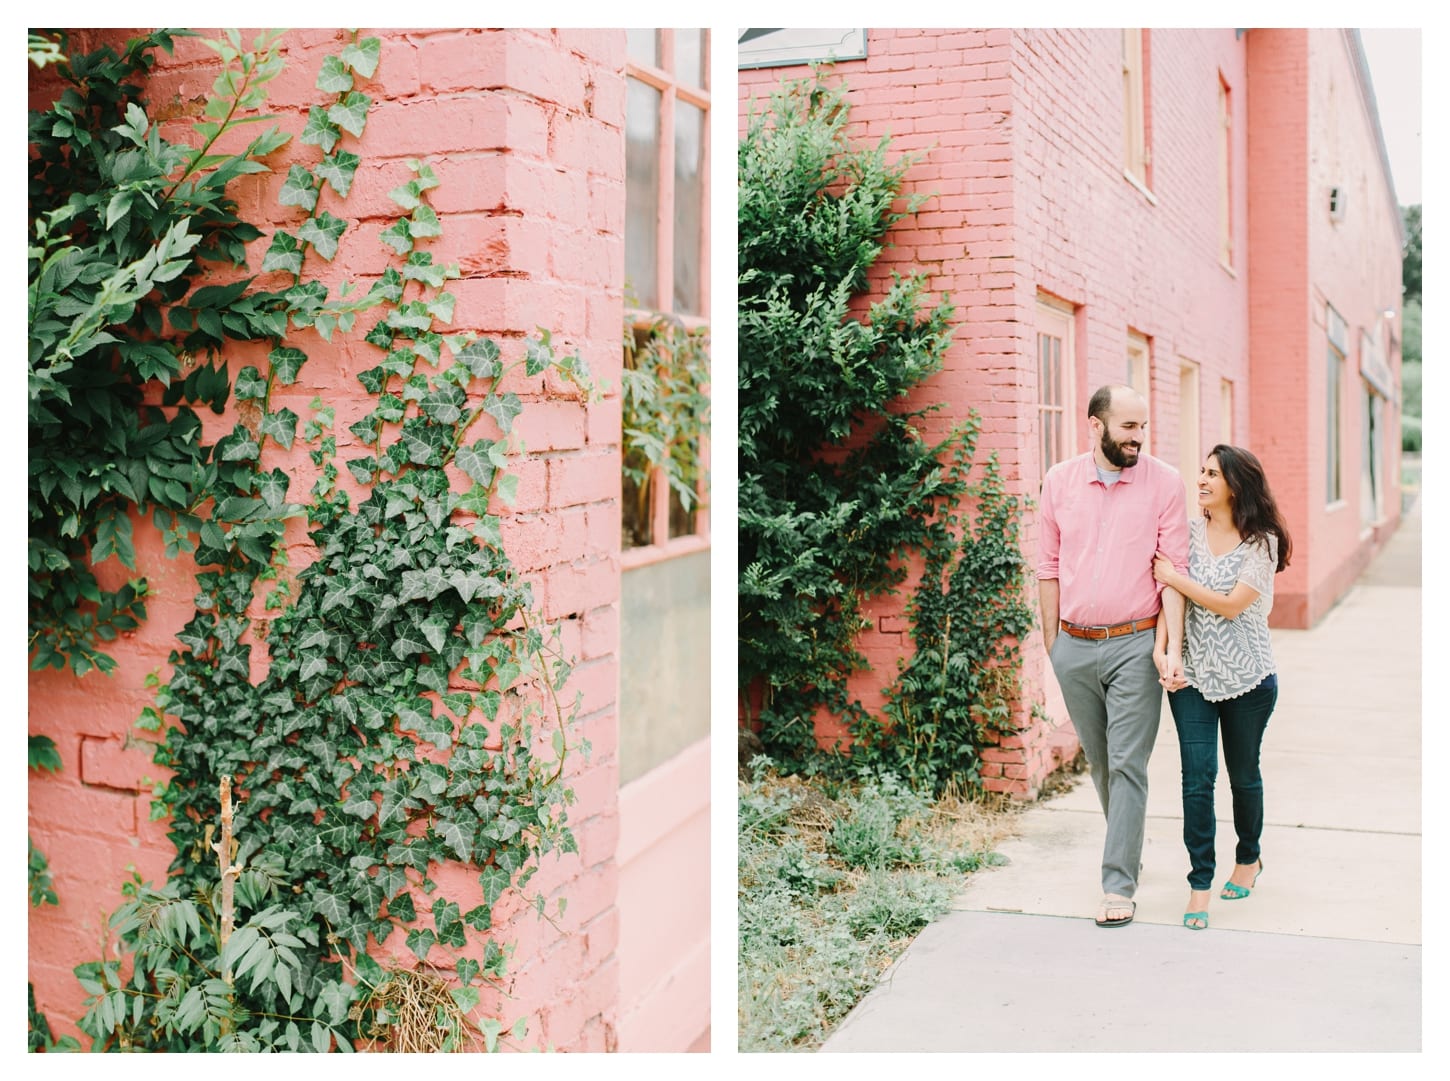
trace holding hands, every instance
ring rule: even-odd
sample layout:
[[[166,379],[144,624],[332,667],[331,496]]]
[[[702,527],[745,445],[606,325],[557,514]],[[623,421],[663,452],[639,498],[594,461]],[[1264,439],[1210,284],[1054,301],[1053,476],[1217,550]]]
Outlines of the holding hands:
[[[1154,663],[1159,673],[1159,683],[1167,691],[1177,691],[1189,685],[1183,674],[1182,641],[1171,642],[1160,624],[1160,631],[1153,654]],[[1183,577],[1176,569],[1170,558],[1163,551],[1157,550],[1153,563],[1153,573],[1156,581],[1170,588],[1180,590]]]

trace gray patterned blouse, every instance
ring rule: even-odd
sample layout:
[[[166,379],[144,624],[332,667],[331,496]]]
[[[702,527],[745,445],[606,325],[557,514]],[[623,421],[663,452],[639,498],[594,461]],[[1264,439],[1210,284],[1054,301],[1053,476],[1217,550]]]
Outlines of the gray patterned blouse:
[[[1235,698],[1251,690],[1275,670],[1267,621],[1273,602],[1273,582],[1277,560],[1277,538],[1272,534],[1253,544],[1243,543],[1221,556],[1214,556],[1207,545],[1205,520],[1201,517],[1190,520],[1189,575],[1198,583],[1226,596],[1242,581],[1259,594],[1235,619],[1228,619],[1188,600],[1186,607],[1184,642],[1184,676],[1209,702]]]

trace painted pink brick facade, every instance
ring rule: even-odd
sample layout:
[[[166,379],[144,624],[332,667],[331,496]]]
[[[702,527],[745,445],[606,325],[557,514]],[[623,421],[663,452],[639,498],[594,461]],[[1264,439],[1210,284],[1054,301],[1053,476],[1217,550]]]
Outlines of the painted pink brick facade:
[[[996,452],[1011,491],[1033,500],[1041,486],[1036,339],[1040,296],[1070,307],[1074,346],[1069,403],[1082,451],[1087,399],[1096,385],[1125,381],[1130,331],[1149,344],[1150,452],[1178,467],[1185,423],[1196,425],[1200,454],[1230,431],[1232,441],[1260,448],[1279,496],[1292,503],[1308,467],[1289,468],[1280,445],[1313,459],[1312,417],[1324,415],[1323,397],[1303,404],[1305,425],[1261,444],[1263,429],[1276,429],[1280,402],[1304,399],[1307,363],[1324,351],[1308,341],[1309,267],[1324,258],[1282,207],[1304,199],[1308,171],[1291,157],[1325,135],[1311,126],[1302,88],[1278,114],[1285,131],[1261,134],[1286,159],[1266,184],[1254,139],[1267,93],[1253,60],[1261,31],[1155,30],[1144,32],[1145,110],[1150,161],[1146,189],[1125,177],[1120,30],[867,30],[868,57],[834,65],[851,91],[853,124],[863,143],[891,135],[893,151],[918,155],[905,189],[932,195],[918,216],[899,225],[871,280],[882,290],[893,268],[919,267],[957,307],[957,330],[943,369],[907,400],[910,408],[942,400],[953,404],[930,421],[936,434],[974,408],[984,419],[978,457]],[[1013,719],[1023,727],[983,759],[987,788],[1033,797],[1042,778],[1078,748],[1036,630],[1023,645],[1023,688]],[[852,689],[870,710],[911,640],[902,609],[910,581],[900,596],[870,603],[861,647],[874,669],[853,680]],[[1218,160],[1219,81],[1230,89],[1232,265],[1220,260]],[[1399,283],[1394,226],[1375,218],[1341,244],[1374,246],[1377,281]],[[1349,559],[1345,544],[1324,537],[1325,597],[1338,597],[1371,549],[1365,544]],[[807,68],[792,67],[740,71],[740,118],[782,79],[806,77]],[[1382,187],[1371,126],[1341,140],[1345,157],[1367,169],[1366,185]],[[1200,391],[1197,417],[1184,416],[1179,373],[1184,362],[1197,366]],[[1325,51],[1321,38],[1284,30],[1285,48]],[[1029,509],[1022,534],[1024,555],[1036,565],[1036,520]],[[817,719],[817,738],[826,746],[845,733],[833,717]],[[1302,552],[1321,544],[1319,522],[1293,531]],[[1278,290],[1251,307],[1250,274]],[[1233,382],[1232,417],[1220,416],[1220,380]],[[1272,342],[1257,341],[1261,314],[1283,330]],[[1032,714],[1035,703],[1045,704],[1047,723]]]
[[[1398,208],[1381,166],[1377,124],[1358,69],[1357,45],[1343,30],[1319,29],[1306,31],[1256,30],[1247,36],[1252,79],[1265,90],[1251,100],[1251,168],[1272,187],[1272,194],[1249,208],[1254,251],[1282,253],[1283,259],[1257,259],[1251,269],[1251,318],[1256,346],[1254,382],[1276,407],[1254,412],[1252,434],[1283,502],[1296,544],[1296,562],[1282,575],[1273,615],[1274,625],[1303,627],[1316,623],[1343,594],[1399,521],[1399,319],[1401,284]],[[1362,514],[1365,423],[1362,334],[1380,342],[1396,394],[1386,403],[1377,448],[1382,464],[1379,516]],[[1342,438],[1342,499],[1331,504],[1327,497],[1327,304],[1346,322],[1349,347],[1340,386]],[[1343,220],[1333,221],[1329,212],[1329,188],[1338,186],[1347,198]]]
[[[579,351],[595,375],[618,392],[623,281],[625,37],[622,31],[386,31],[377,76],[361,87],[375,100],[358,152],[365,159],[343,213],[355,217],[330,272],[338,280],[368,277],[383,265],[377,234],[396,211],[385,192],[408,179],[407,158],[427,159],[441,179],[435,202],[445,229],[434,258],[461,263],[465,278],[449,286],[458,298],[453,328],[493,336],[511,358],[540,324],[552,330],[557,348]],[[616,396],[588,404],[571,388],[537,376],[513,386],[526,402],[520,428],[528,453],[509,467],[520,479],[516,505],[502,508],[511,556],[530,576],[547,618],[563,623],[566,643],[581,659],[563,696],[585,695],[579,733],[594,745],[590,761],[574,755],[565,773],[580,798],[570,813],[580,853],[546,859],[529,889],[570,903],[556,930],[515,900],[495,910],[502,940],[519,943],[500,1017],[529,1017],[529,1043],[582,1052],[616,1049],[621,1008],[617,954],[618,798],[619,404]],[[71,1031],[83,996],[70,970],[79,962],[100,958],[106,914],[119,904],[128,866],[160,882],[173,855],[162,824],[149,822],[146,778],[159,774],[131,727],[148,699],[142,679],[165,664],[176,633],[191,614],[191,566],[166,559],[150,525],[137,525],[138,557],[155,590],[146,624],[117,644],[118,669],[111,677],[32,672],[29,683],[29,729],[55,738],[65,766],[59,776],[31,779],[29,833],[49,858],[61,904],[30,913],[29,968],[40,1008],[59,1031]],[[348,425],[369,407],[354,376],[375,362],[358,332],[328,344],[310,339],[303,383],[278,402],[305,416],[314,393],[336,407],[339,450],[346,453]],[[287,68],[268,101],[285,130],[300,132],[320,61],[346,43],[341,31],[310,30],[286,35]],[[184,39],[161,65],[147,97],[185,119],[214,77],[214,53]],[[288,164],[315,150],[295,141],[277,154],[273,173],[247,180],[240,193],[244,217],[282,225],[295,219],[275,198]],[[310,486],[314,471],[300,449],[289,464],[295,492]],[[232,375],[261,354],[252,347],[227,351]],[[300,527],[290,532],[294,568],[310,559]],[[208,441],[228,431],[236,417],[208,419]],[[43,77],[32,85],[32,107],[48,104]],[[257,268],[269,237],[248,252]]]

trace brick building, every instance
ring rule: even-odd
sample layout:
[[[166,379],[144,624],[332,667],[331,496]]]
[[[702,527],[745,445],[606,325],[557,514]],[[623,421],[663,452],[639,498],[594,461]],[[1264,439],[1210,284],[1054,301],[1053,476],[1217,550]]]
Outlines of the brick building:
[[[1178,468],[1190,487],[1206,452],[1218,441],[1245,445],[1261,457],[1295,540],[1294,564],[1276,582],[1275,626],[1310,627],[1339,598],[1399,521],[1399,340],[1401,225],[1363,50],[1354,30],[870,29],[742,32],[740,43],[739,122],[782,80],[808,76],[804,63],[835,58],[831,72],[849,87],[853,122],[863,142],[890,135],[893,152],[918,154],[906,190],[931,195],[921,212],[898,226],[872,280],[886,283],[893,268],[920,267],[957,308],[956,334],[944,368],[908,400],[910,406],[945,400],[941,426],[975,408],[984,418],[979,454],[996,451],[1012,491],[1035,499],[1047,467],[1086,448],[1086,399],[1103,382],[1132,383],[1151,403],[1147,450]],[[1015,718],[1022,730],[984,753],[986,787],[1027,796],[1078,747],[1036,631],[1024,645],[1023,687]],[[868,708],[893,659],[911,647],[899,597],[872,605],[862,647],[877,669],[853,681]],[[1024,555],[1035,564],[1037,522],[1029,509],[1023,529]],[[824,743],[840,733],[828,718],[817,726]]]
[[[680,259],[697,267],[708,257],[703,150],[693,162],[670,144],[672,187],[637,188],[625,174],[640,152],[661,153],[658,116],[636,118],[633,85],[648,81],[663,99],[689,98],[708,143],[707,31],[441,29],[367,31],[383,43],[378,71],[360,87],[372,98],[355,187],[343,213],[354,217],[330,271],[340,280],[366,278],[381,265],[377,233],[394,209],[386,193],[409,178],[408,158],[428,161],[441,181],[429,198],[444,226],[436,258],[460,264],[454,327],[495,338],[507,355],[542,326],[565,351],[577,350],[608,391],[595,403],[550,376],[519,378],[521,455],[507,469],[518,478],[517,496],[502,525],[505,546],[577,664],[563,695],[583,694],[579,733],[593,745],[590,760],[572,759],[566,778],[578,797],[569,814],[579,853],[545,857],[530,891],[570,902],[557,927],[506,898],[494,912],[501,939],[515,943],[507,1018],[527,1017],[530,1044],[580,1051],[708,1050],[708,717],[699,699],[680,704],[662,735],[646,674],[629,669],[629,657],[670,645],[678,679],[707,690],[708,640],[699,615],[699,564],[708,568],[708,517],[696,515],[683,537],[634,562],[677,571],[675,589],[632,579],[621,544],[621,332],[626,315],[626,248],[640,243],[626,217],[683,214],[701,229]],[[28,687],[29,731],[53,738],[64,763],[59,773],[29,779],[29,833],[49,859],[60,904],[29,913],[29,972],[39,1006],[58,1032],[71,1032],[83,995],[71,969],[99,958],[107,914],[119,905],[128,867],[159,884],[174,854],[162,823],[149,821],[149,779],[158,773],[131,726],[149,699],[143,679],[162,668],[191,609],[194,566],[165,558],[156,531],[137,523],[138,570],[152,581],[148,621],[113,646],[118,667],[112,675],[31,672]],[[315,393],[335,407],[340,446],[346,450],[348,425],[369,408],[356,379],[364,351],[339,334],[333,342],[309,341],[309,368],[295,390],[300,414]],[[294,135],[302,130],[323,59],[346,44],[342,30],[289,31],[281,41],[287,67],[270,87],[267,109]],[[145,96],[183,135],[216,75],[216,55],[194,39],[181,39],[172,58],[162,54]],[[236,183],[242,215],[266,227],[293,220],[276,198],[289,164],[311,150],[295,139],[268,161],[274,170]],[[76,52],[123,41],[137,32],[86,30],[71,34]],[[31,71],[30,107],[48,107],[57,84],[52,73]],[[653,304],[667,312],[683,303],[697,324],[709,319],[704,283],[693,296]],[[207,421],[210,442],[237,422],[233,409]],[[295,522],[293,567],[308,562],[306,534]],[[290,469],[310,482],[311,471],[299,442]],[[244,347],[227,358],[232,376],[250,359]],[[268,242],[265,235],[248,254],[254,274]],[[125,574],[114,563],[100,571],[119,581]]]

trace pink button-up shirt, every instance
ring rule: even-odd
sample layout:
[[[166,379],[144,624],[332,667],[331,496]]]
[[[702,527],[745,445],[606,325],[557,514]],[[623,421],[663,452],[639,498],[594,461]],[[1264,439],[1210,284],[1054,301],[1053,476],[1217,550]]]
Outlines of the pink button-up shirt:
[[[1184,487],[1177,470],[1144,453],[1133,467],[1122,469],[1118,482],[1106,487],[1098,477],[1092,453],[1086,453],[1053,466],[1045,477],[1040,502],[1041,540],[1037,578],[1059,580],[1060,618],[1087,626],[1115,625],[1159,613],[1161,587],[1151,571],[1156,550],[1163,549],[1180,571],[1187,571],[1188,533]]]

